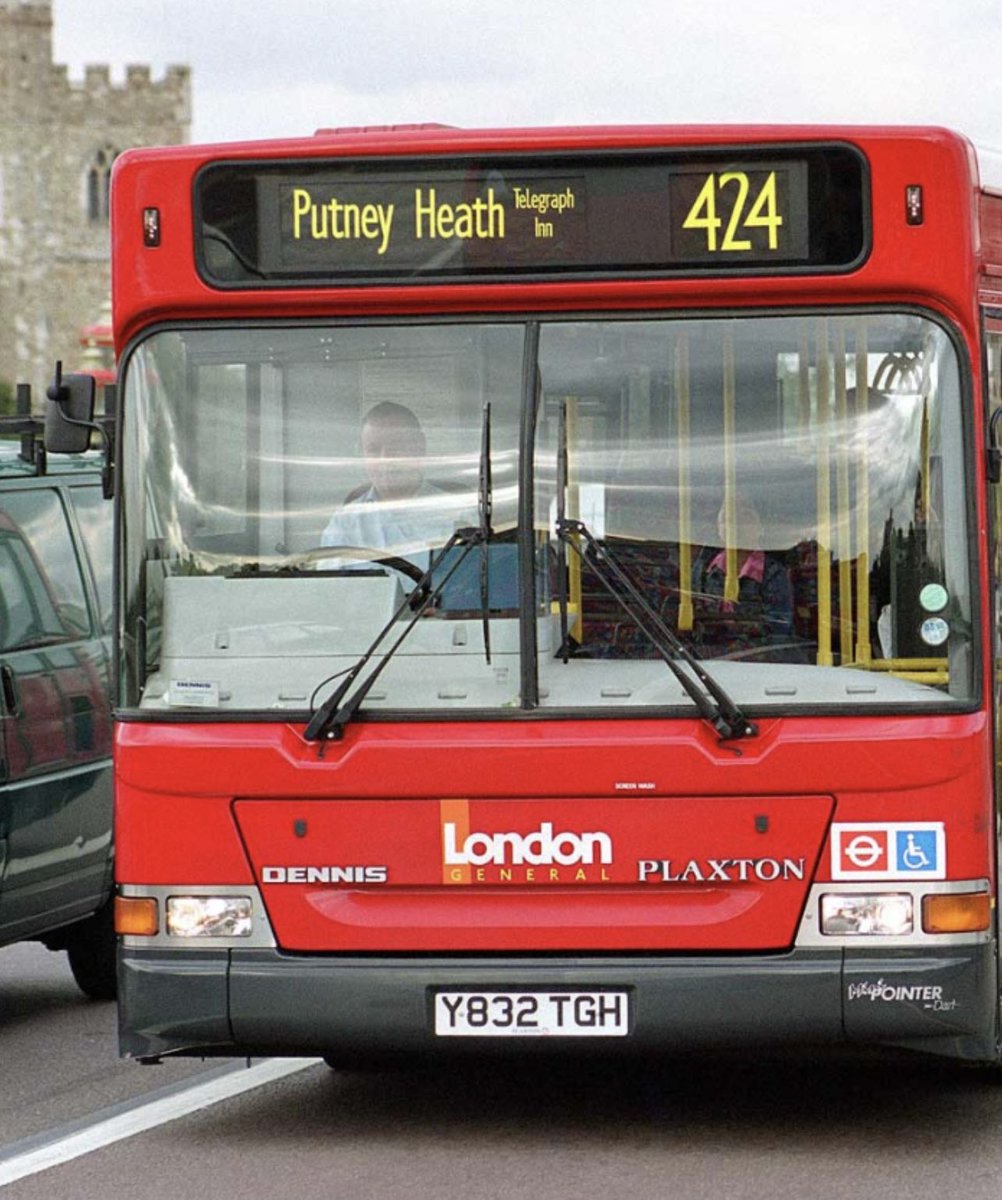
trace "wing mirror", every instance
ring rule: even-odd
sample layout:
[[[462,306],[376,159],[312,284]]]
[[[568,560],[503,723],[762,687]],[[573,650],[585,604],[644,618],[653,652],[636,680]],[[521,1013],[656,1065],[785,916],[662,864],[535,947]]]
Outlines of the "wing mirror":
[[[92,431],[97,430],[103,434],[103,430],[94,423],[95,383],[93,376],[81,374],[62,375],[62,362],[56,362],[55,378],[46,391],[48,400],[45,419],[44,443],[48,453],[81,454],[89,448]]]
[[[114,419],[109,412],[101,422],[94,419],[95,395],[95,378],[88,374],[62,374],[62,362],[56,361],[54,380],[46,390],[47,400],[43,444],[47,453],[80,454],[89,449],[92,432],[97,432],[101,439],[104,459],[102,482],[104,497],[109,500],[114,494],[114,453],[113,436]],[[105,385],[105,405],[113,404],[113,390],[111,385]]]

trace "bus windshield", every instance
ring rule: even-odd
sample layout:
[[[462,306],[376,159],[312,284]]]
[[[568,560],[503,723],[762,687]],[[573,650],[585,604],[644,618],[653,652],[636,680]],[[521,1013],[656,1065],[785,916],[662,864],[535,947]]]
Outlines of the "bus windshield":
[[[124,531],[122,698],[126,707],[194,713],[257,713],[285,720],[315,711],[378,640],[394,653],[360,705],[361,713],[410,713],[644,710],[692,716],[694,703],[649,633],[587,559],[595,548],[632,582],[648,607],[746,711],[970,704],[975,694],[969,503],[960,368],[953,342],[939,322],[916,312],[876,312],[434,322],[328,323],[162,328],[141,341],[124,363]],[[482,516],[484,406],[490,413],[491,536],[466,552],[441,548]],[[429,568],[438,592],[402,641],[398,632],[415,614],[408,598]]]

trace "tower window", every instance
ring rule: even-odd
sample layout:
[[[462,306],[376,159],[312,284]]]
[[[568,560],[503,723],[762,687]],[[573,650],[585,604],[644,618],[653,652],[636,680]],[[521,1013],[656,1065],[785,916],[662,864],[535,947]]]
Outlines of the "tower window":
[[[111,168],[118,151],[110,145],[105,145],[97,150],[87,169],[86,180],[86,202],[88,219],[91,223],[106,222],[109,215],[109,197]]]

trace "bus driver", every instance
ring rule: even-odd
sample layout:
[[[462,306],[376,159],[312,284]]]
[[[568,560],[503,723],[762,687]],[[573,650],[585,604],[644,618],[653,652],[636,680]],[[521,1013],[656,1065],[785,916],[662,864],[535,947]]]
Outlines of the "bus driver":
[[[321,545],[389,549],[397,554],[443,544],[453,532],[454,524],[442,502],[444,493],[425,479],[426,439],[420,423],[411,408],[386,400],[376,405],[365,415],[361,429],[361,450],[369,483],[350,495],[332,516],[321,537]]]

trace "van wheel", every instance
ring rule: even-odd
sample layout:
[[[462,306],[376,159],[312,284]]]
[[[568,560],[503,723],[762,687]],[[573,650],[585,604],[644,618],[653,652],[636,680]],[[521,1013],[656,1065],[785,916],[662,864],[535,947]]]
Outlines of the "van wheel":
[[[72,974],[78,986],[89,998],[97,1000],[114,1000],[117,993],[117,961],[113,903],[110,899],[97,913],[79,924],[70,932],[67,942],[67,953]]]

